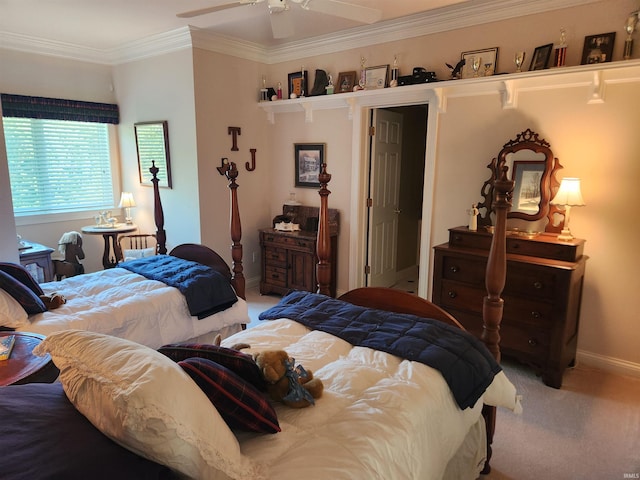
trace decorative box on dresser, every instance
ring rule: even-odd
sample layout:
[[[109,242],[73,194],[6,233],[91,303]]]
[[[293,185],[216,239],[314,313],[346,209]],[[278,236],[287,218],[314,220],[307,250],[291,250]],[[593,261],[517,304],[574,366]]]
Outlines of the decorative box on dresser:
[[[555,388],[561,388],[564,370],[575,362],[579,324],[581,298],[587,257],[583,253],[585,240],[558,241],[555,234],[542,233],[532,237],[515,234],[507,235],[507,271],[504,292],[504,313],[500,331],[502,354],[532,366],[540,373],[545,384]],[[435,247],[432,301],[444,308],[461,321],[469,331],[478,336],[482,335],[482,306],[486,291],[484,287],[484,274],[491,241],[491,234],[485,230],[471,231],[465,226],[449,229],[449,242]]]
[[[317,243],[317,222],[319,211],[319,207],[314,207],[283,205],[283,217],[300,226],[301,230],[295,231],[281,231],[274,228],[259,229],[262,258],[262,276],[260,284],[260,294],[274,293],[283,295],[292,290],[300,290],[313,292],[317,291],[316,267],[317,261],[316,247]],[[330,291],[332,296],[336,297],[337,259],[337,243],[339,212],[334,209],[329,209],[329,225],[331,245],[331,278]]]

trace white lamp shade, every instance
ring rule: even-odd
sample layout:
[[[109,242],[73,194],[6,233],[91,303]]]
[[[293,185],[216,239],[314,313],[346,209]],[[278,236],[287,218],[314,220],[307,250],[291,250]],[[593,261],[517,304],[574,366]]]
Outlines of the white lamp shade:
[[[122,192],[120,201],[119,208],[127,208],[134,207],[136,206],[135,201],[131,192]]]
[[[582,197],[579,178],[563,178],[558,191],[550,203],[555,205],[568,206],[582,206],[586,205]]]

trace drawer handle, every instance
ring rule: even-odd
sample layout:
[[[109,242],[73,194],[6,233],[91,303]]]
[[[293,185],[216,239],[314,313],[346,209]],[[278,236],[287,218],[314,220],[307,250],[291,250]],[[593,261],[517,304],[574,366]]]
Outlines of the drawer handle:
[[[521,246],[517,243],[513,243],[515,244],[512,244],[512,248],[515,249],[517,249]]]
[[[454,291],[448,291],[448,296],[451,298],[455,298],[457,297],[457,293]]]
[[[270,276],[274,279],[279,279],[280,277],[280,275],[278,274],[273,274]]]
[[[542,282],[537,281],[533,283],[534,288],[539,290],[543,288],[543,286]]]
[[[454,241],[459,242],[462,240],[462,237],[458,235],[455,235],[454,237]]]
[[[532,347],[536,347],[538,344],[538,342],[534,339],[532,338],[528,340],[528,344]]]
[[[459,271],[459,267],[456,265],[454,265],[450,267],[450,271],[453,273],[457,273]]]
[[[273,259],[278,259],[279,257],[279,255],[277,254],[272,254],[271,257]]]
[[[538,319],[542,317],[542,315],[537,311],[532,311],[531,314],[532,317],[536,319]]]

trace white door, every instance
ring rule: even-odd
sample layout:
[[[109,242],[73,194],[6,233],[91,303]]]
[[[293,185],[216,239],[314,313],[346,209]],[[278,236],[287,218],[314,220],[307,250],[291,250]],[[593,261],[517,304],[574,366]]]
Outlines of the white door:
[[[373,113],[372,123],[375,127],[372,142],[370,161],[370,182],[369,235],[368,242],[369,260],[368,264],[370,268],[368,282],[369,286],[391,287],[396,281],[396,268],[399,197],[402,139],[402,114],[376,108]]]

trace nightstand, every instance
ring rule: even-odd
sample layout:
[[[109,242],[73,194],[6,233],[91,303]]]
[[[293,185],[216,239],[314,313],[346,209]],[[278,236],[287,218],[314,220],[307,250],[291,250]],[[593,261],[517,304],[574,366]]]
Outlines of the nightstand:
[[[20,249],[20,262],[29,272],[38,283],[46,282],[50,282],[54,280],[54,269],[51,255],[54,249],[37,243],[29,242],[24,241],[26,248]]]
[[[59,371],[55,366],[49,354],[42,357],[37,356],[33,354],[33,349],[44,340],[45,336],[33,333],[4,331],[6,332],[0,332],[0,336],[16,335],[16,339],[9,359],[0,361],[0,386],[27,384],[28,383],[52,383],[59,376]]]

